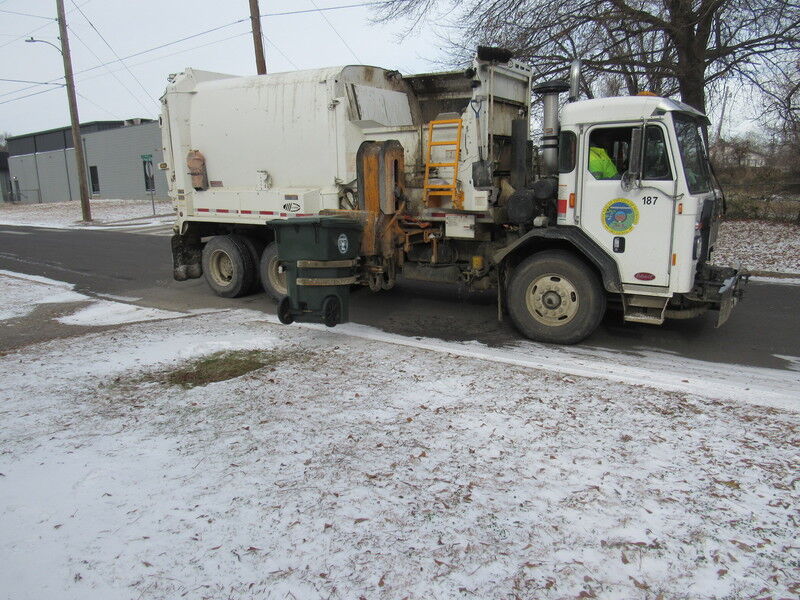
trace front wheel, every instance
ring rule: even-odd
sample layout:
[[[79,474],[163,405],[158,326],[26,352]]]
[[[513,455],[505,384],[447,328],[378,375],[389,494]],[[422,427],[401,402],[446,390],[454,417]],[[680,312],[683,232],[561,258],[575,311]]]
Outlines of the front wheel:
[[[605,313],[606,301],[604,290],[598,277],[583,261],[567,251],[553,250],[538,253],[522,261],[513,271],[509,282],[507,300],[509,313],[515,325],[524,335],[536,341],[563,344],[573,344],[581,341],[595,331]]]

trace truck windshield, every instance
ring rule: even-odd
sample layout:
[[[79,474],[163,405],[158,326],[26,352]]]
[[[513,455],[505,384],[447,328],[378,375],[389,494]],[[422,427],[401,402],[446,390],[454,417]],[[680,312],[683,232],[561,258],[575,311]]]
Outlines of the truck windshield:
[[[679,150],[688,187],[690,193],[695,194],[709,192],[712,188],[710,172],[706,150],[701,132],[700,125],[697,120],[687,115],[679,113],[673,113],[673,117]]]

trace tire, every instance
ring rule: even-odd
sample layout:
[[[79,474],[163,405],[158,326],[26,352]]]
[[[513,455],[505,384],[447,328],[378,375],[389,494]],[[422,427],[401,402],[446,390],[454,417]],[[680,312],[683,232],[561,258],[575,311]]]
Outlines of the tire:
[[[250,253],[252,258],[252,263],[254,266],[254,271],[253,282],[250,289],[245,293],[250,294],[257,293],[262,291],[260,274],[260,270],[256,268],[260,262],[260,258],[266,244],[265,242],[257,238],[239,234],[232,234],[231,237],[235,237],[243,243]]]
[[[291,310],[291,302],[288,296],[284,296],[278,304],[278,308],[277,313],[279,320],[282,324],[288,325],[294,322],[294,316]]]
[[[322,319],[324,324],[328,327],[333,327],[341,321],[341,304],[339,298],[336,296],[329,296],[324,299],[322,307]]]
[[[527,337],[536,341],[560,344],[574,344],[583,340],[595,331],[603,317],[606,307],[605,291],[596,273],[574,254],[559,249],[534,254],[520,263],[512,272],[508,287],[507,302],[509,314],[516,327]]]
[[[212,237],[203,249],[202,256],[203,273],[206,281],[211,289],[219,296],[229,298],[239,297],[246,294],[251,290],[256,273],[255,264],[251,254],[246,245],[239,236],[230,235]]]
[[[278,260],[277,243],[273,241],[267,245],[261,255],[259,269],[261,284],[265,292],[274,300],[278,302],[284,297],[288,295],[288,291],[285,274],[279,271],[280,264]]]

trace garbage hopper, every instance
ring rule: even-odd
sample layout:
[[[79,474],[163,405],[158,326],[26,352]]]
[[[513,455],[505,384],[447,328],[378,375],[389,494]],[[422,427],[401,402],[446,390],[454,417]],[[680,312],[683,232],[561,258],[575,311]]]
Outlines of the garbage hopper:
[[[361,223],[341,217],[314,216],[291,218],[271,223],[275,231],[279,259],[285,270],[288,295],[281,300],[278,307],[278,319],[285,324],[295,322],[319,322],[331,327],[349,320],[349,302],[350,286],[356,282],[355,268],[360,249],[362,228]]]

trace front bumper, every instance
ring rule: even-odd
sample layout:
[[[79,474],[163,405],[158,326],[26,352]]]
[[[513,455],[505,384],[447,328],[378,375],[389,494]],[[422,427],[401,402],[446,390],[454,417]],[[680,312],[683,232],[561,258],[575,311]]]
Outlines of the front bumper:
[[[713,309],[718,310],[717,321],[715,327],[719,327],[727,321],[737,303],[744,296],[744,288],[748,282],[750,274],[742,269],[730,267],[723,267],[704,264],[699,270],[695,282],[695,287],[689,297],[693,300],[706,303]]]

